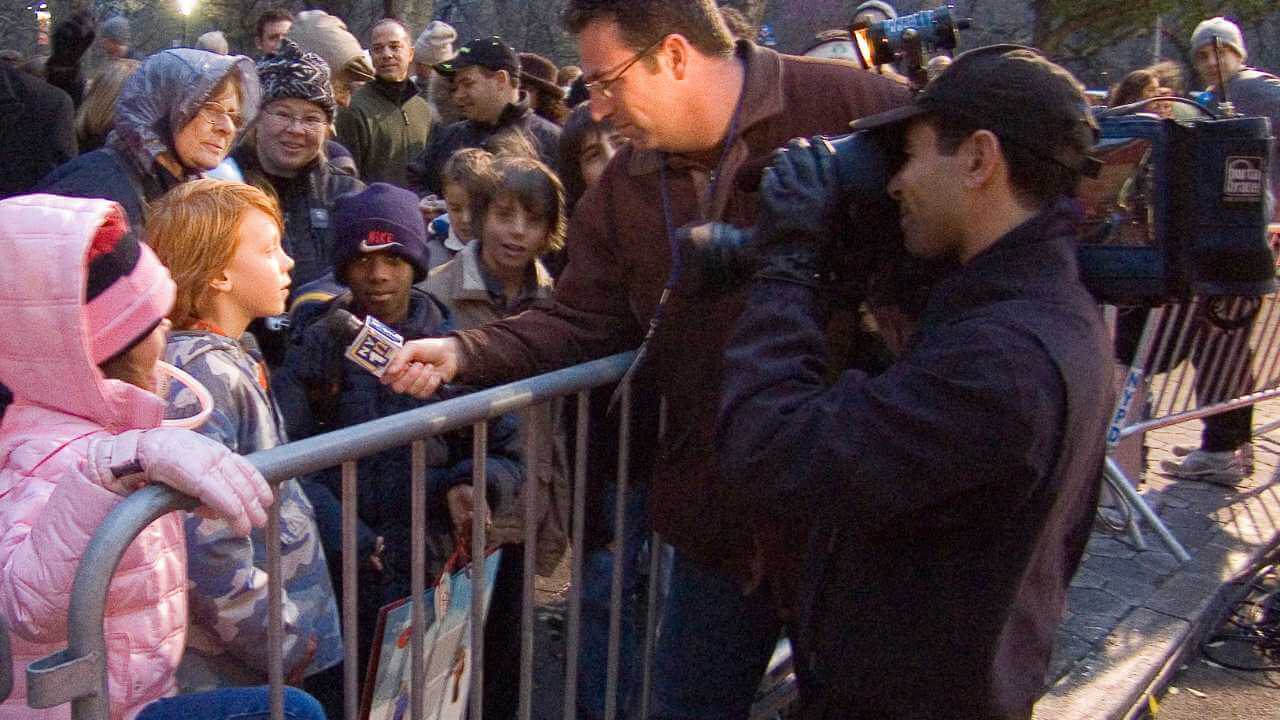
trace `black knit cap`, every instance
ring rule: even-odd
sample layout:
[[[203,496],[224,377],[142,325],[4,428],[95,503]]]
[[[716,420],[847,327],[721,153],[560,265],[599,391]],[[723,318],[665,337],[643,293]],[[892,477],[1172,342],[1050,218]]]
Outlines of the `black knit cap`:
[[[334,240],[334,265],[336,278],[345,284],[345,273],[348,265],[361,255],[376,252],[391,252],[403,258],[413,266],[415,282],[421,281],[427,275],[427,232],[416,193],[385,183],[373,183],[364,190],[342,195],[335,200],[332,213],[332,221]]]
[[[1098,138],[1098,128],[1081,85],[1067,70],[1051,62],[1032,47],[1005,44],[978,48],[957,56],[952,64],[922,90],[912,104],[854,121],[850,126],[853,131],[869,130],[894,126],[925,114],[958,119],[991,131],[1004,142],[1015,144],[1071,170],[1088,174],[1096,168],[1096,162],[1089,154]]]
[[[435,66],[435,69],[448,78],[467,67],[478,66],[494,71],[505,70],[513,76],[518,76],[521,69],[520,57],[496,35],[488,38],[473,39],[461,47],[453,58]]]
[[[336,107],[330,79],[330,68],[323,58],[312,52],[304,53],[292,39],[284,38],[278,51],[258,62],[256,67],[262,91],[261,103],[263,107],[275,100],[285,98],[294,98],[311,102],[322,108],[331,121]]]

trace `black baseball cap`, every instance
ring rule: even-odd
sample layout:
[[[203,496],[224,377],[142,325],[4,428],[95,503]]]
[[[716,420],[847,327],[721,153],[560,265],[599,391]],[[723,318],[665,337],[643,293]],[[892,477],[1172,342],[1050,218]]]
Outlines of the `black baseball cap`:
[[[517,76],[521,68],[520,60],[515,51],[496,36],[486,38],[475,38],[461,47],[453,58],[436,65],[435,69],[443,75],[449,77],[468,67],[475,66],[482,67],[493,71],[505,70],[513,76]]]
[[[974,49],[958,55],[950,66],[924,87],[911,104],[854,121],[849,127],[855,131],[879,129],[899,125],[924,114],[935,114],[944,120],[954,118],[991,131],[1004,142],[1018,145],[1065,167],[1087,175],[1095,173],[1098,163],[1089,154],[1097,140],[1098,128],[1081,85],[1067,70],[1050,61],[1034,48],[1004,44]]]

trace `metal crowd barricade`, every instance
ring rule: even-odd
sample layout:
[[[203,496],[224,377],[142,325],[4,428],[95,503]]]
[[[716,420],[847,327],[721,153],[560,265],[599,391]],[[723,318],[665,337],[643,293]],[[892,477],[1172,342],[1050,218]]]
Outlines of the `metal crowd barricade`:
[[[1261,297],[1194,297],[1187,302],[1148,309],[1108,429],[1104,479],[1122,502],[1125,529],[1139,549],[1146,547],[1138,525],[1139,518],[1154,530],[1171,553],[1182,562],[1189,560],[1188,554],[1135,488],[1113,456],[1121,440],[1157,429],[1207,417],[1280,397],[1280,313],[1276,310],[1279,293]]]
[[[342,467],[343,591],[341,602],[344,642],[344,714],[348,720],[359,717],[358,668],[356,513],[357,459],[397,447],[411,445],[411,597],[421,598],[425,587],[426,437],[470,426],[473,430],[474,484],[477,506],[484,505],[488,420],[563,397],[576,396],[577,408],[571,583],[565,668],[564,718],[575,718],[580,628],[587,443],[590,431],[589,390],[619,381],[635,353],[625,353],[251,454],[248,458],[273,485],[337,465]],[[104,613],[109,582],[126,548],[146,526],[168,512],[194,509],[195,501],[161,484],[137,491],[110,513],[96,532],[78,568],[70,600],[67,648],[30,664],[27,670],[28,703],[41,709],[71,702],[74,720],[108,719],[106,647],[104,637]],[[525,502],[524,611],[522,619],[519,718],[531,718],[534,662],[534,602],[535,502]],[[273,510],[268,524],[268,565],[271,599],[269,670],[272,718],[283,717],[283,686],[279,516]],[[483,563],[472,563],[470,719],[483,719]],[[643,649],[644,674],[639,699],[641,716],[647,715],[651,662],[654,651],[662,556],[660,537],[651,536],[649,602]],[[614,562],[611,593],[606,719],[611,720],[619,713],[615,699],[619,675],[619,631],[623,564]],[[421,720],[425,676],[423,603],[415,602],[412,621],[411,718]],[[622,538],[628,475],[630,387],[624,387],[621,397],[617,496],[615,510],[616,536]],[[789,675],[789,653],[781,650],[770,666],[769,707],[782,707],[781,697],[794,697],[794,678]],[[526,433],[525,466],[536,467],[536,454],[550,450]],[[473,523],[472,557],[484,557],[484,523]]]

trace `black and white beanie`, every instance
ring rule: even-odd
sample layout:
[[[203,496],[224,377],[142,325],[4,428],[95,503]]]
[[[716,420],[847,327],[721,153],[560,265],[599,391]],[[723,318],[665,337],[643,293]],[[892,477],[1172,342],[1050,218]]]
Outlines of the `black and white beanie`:
[[[303,53],[293,40],[284,38],[278,51],[258,62],[257,71],[262,90],[262,106],[280,98],[295,98],[311,102],[321,107],[332,121],[335,110],[335,102],[330,80],[330,68],[323,58],[312,52]]]

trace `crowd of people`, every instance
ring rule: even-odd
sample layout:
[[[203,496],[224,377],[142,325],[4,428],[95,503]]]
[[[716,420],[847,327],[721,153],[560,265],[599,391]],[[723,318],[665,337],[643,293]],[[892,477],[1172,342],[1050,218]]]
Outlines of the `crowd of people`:
[[[0,718],[46,717],[26,707],[25,666],[61,646],[76,563],[103,516],[143,483],[164,483],[201,500],[202,509],[158,519],[127,549],[108,596],[106,624],[112,717],[265,717],[268,669],[267,507],[280,510],[287,717],[342,717],[342,503],[356,502],[361,676],[381,608],[410,594],[410,448],[360,458],[357,497],[346,499],[339,467],[269,486],[243,455],[638,346],[624,533],[613,528],[619,421],[608,413],[612,387],[592,393],[578,708],[582,718],[636,710],[640,675],[636,614],[639,558],[651,529],[673,547],[653,671],[654,718],[744,718],[780,635],[793,639],[806,717],[1030,717],[1100,488],[1110,355],[1096,306],[1076,277],[1074,196],[1098,132],[1082,88],[1069,73],[1028,47],[990,46],[930,66],[931,83],[914,96],[899,74],[777,53],[752,42],[745,19],[706,0],[569,0],[563,20],[578,42],[581,69],[482,36],[460,44],[455,29],[436,19],[419,32],[393,17],[372,24],[366,49],[337,16],[269,10],[256,21],[256,60],[231,54],[222,32],[141,57],[124,19],[78,14],[59,23],[40,77],[0,64],[0,89],[21,109],[0,131],[0,257],[10,276],[0,300],[0,618],[11,630],[17,685]],[[438,575],[478,521],[502,555],[485,630],[485,716],[514,717],[518,703],[526,503],[536,503],[536,572],[552,573],[568,547],[572,409],[555,404],[489,421],[483,505],[472,485],[476,463],[468,430],[428,440],[427,576]],[[1239,27],[1214,17],[1193,34],[1194,68],[1217,99],[1280,125],[1280,79],[1249,67]],[[852,228],[827,141],[854,126],[894,159],[884,191],[902,209],[901,227]],[[707,289],[692,280],[708,249],[690,227],[756,227],[732,281]],[[408,342],[380,378],[345,358],[347,316],[385,323]],[[894,239],[898,250],[869,277],[832,289],[826,260],[866,231]],[[1112,106],[1183,93],[1176,64],[1163,63],[1126,76],[1110,93]],[[1250,417],[1226,414],[1179,470],[1234,460]],[[908,255],[932,261],[928,301],[913,304],[882,290]],[[609,587],[616,564],[623,577],[620,679],[608,697]],[[78,65],[96,42],[110,59],[89,79]],[[887,2],[858,6],[872,20],[897,16]],[[893,619],[908,604],[926,608],[908,628]],[[1178,118],[1178,103],[1157,100],[1149,110]]]

